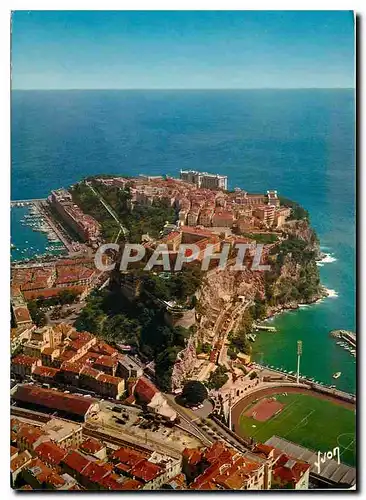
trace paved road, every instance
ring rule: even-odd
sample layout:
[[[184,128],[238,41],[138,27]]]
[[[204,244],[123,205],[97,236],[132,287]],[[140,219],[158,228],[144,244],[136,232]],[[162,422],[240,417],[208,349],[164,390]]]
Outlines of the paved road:
[[[213,441],[207,432],[202,431],[202,430],[195,422],[199,421],[200,417],[191,410],[182,406],[175,402],[175,396],[168,394],[164,394],[167,399],[169,404],[177,413],[180,417],[181,421],[180,426],[197,437],[206,445],[210,445]]]
[[[245,450],[244,446],[220,426],[211,419],[206,419],[209,423],[209,428],[204,424],[199,427],[196,422],[200,421],[199,410],[193,411],[179,405],[175,402],[174,396],[166,394],[169,403],[177,412],[181,416],[182,422],[199,432],[204,438],[204,444],[209,446],[209,445],[218,440],[224,441],[228,445],[232,446],[239,450]],[[212,406],[210,402],[206,400],[203,409],[201,409],[201,415],[208,415],[212,408]]]

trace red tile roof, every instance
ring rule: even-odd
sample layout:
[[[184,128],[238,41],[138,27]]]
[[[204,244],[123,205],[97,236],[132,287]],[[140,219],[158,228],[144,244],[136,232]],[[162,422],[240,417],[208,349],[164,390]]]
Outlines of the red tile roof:
[[[40,484],[45,483],[46,483],[50,475],[53,474],[53,470],[45,464],[39,459],[38,458],[34,458],[27,466],[27,470],[30,472],[33,477],[35,477]]]
[[[76,265],[77,266],[72,266],[66,267],[68,266],[57,267],[57,273],[56,284],[74,283],[82,280],[89,279],[95,274],[95,270],[90,268]]]
[[[163,473],[164,469],[158,465],[150,462],[147,459],[135,465],[131,470],[130,474],[138,479],[139,479],[146,483],[154,479]]]
[[[69,335],[69,338],[74,341],[78,340],[79,341],[83,341],[87,342],[95,338],[91,333],[83,331],[84,332],[77,332],[74,330],[72,330]]]
[[[307,471],[310,467],[310,464],[300,460],[294,459],[285,454],[282,454],[276,463],[273,469],[273,474],[275,478],[279,478],[281,482],[286,483],[291,483],[296,484]]]
[[[126,478],[114,473],[110,473],[98,481],[99,486],[100,486],[107,490],[121,490],[124,482],[126,482]]]
[[[257,443],[253,451],[254,453],[264,455],[267,459],[270,455],[275,449],[274,447],[260,443]]]
[[[65,349],[61,354],[59,357],[59,359],[61,362],[65,362],[70,360],[70,359],[74,358],[75,354],[76,353],[72,350]]]
[[[20,467],[24,466],[27,462],[30,462],[32,458],[30,454],[27,450],[24,451],[18,454],[18,456],[12,459],[10,464],[10,468],[11,472],[13,472],[17,471]]]
[[[85,285],[79,286],[60,287],[44,288],[40,289],[31,291],[31,290],[22,292],[26,300],[31,300],[31,299],[40,297],[49,298],[56,296],[62,291],[73,291],[79,295],[85,292],[87,287]]]
[[[32,322],[32,320],[29,312],[27,307],[17,307],[13,309],[13,310],[15,317],[15,319],[17,323],[22,322]]]
[[[189,449],[191,448],[187,448],[183,450],[182,454],[184,459],[186,459],[189,465],[195,465],[200,462],[202,457],[202,453],[199,449],[195,448]]]
[[[262,466],[256,462],[250,460],[225,446],[222,442],[217,441],[211,447],[206,449],[202,454],[202,459],[199,458],[198,449],[194,450],[184,450],[183,454],[186,458],[191,465],[196,465],[200,464],[206,468],[193,482],[190,486],[190,489],[215,489],[218,485],[223,489],[233,490],[242,489],[244,485],[251,477],[253,473]],[[192,462],[189,462],[191,458]]]
[[[80,453],[76,451],[72,450],[64,457],[62,461],[70,468],[75,471],[81,473],[82,471],[91,461],[89,460]]]
[[[91,378],[95,378],[96,379],[100,373],[99,371],[89,366],[85,365],[84,366],[81,371],[80,374],[81,375],[87,376]]]
[[[80,445],[79,449],[87,453],[89,453],[93,454],[105,448],[104,444],[98,440],[94,438],[88,438]]]
[[[107,355],[110,356],[116,356],[118,353],[117,349],[114,348],[105,342],[103,341],[99,341],[98,343],[93,346],[92,346],[90,350],[94,353]]]
[[[28,385],[22,385],[17,387],[16,391],[13,397],[16,400],[28,403],[43,406],[55,410],[59,410],[84,417],[90,407],[96,403],[96,400],[92,398],[86,398],[70,394],[66,394],[56,391]]]
[[[154,384],[144,377],[140,377],[134,389],[135,396],[136,394],[140,400],[148,404],[159,391]]]
[[[41,429],[38,427],[28,424],[24,423],[19,429],[17,435],[17,440],[24,440],[30,446],[32,446],[40,437],[45,436],[45,432]]]
[[[204,237],[210,236],[215,234],[210,231],[206,229],[197,228],[193,227],[186,226],[182,226],[181,230],[183,233],[192,234],[202,235]]]
[[[48,355],[48,356],[52,355],[52,354],[56,349],[57,348],[50,347],[46,347],[42,349],[42,355]]]
[[[68,362],[66,361],[61,364],[61,367],[60,367],[63,372],[77,374],[77,376],[80,372],[82,367],[79,363]]]
[[[124,380],[118,377],[117,377],[102,373],[100,373],[97,378],[98,382],[115,386],[118,386]]]
[[[123,483],[121,489],[122,490],[139,490],[143,487],[143,483],[140,482],[140,481],[133,479],[129,479]]]
[[[112,466],[108,464],[103,464],[101,465],[95,462],[89,462],[89,463],[83,470],[81,474],[86,477],[92,482],[94,483],[98,483],[101,479],[110,473],[112,469]]]
[[[47,378],[55,378],[61,370],[52,367],[44,366],[36,366],[34,370],[33,371],[33,375],[36,375]]]
[[[133,467],[142,461],[146,459],[146,456],[139,452],[132,449],[126,448],[121,448],[113,452],[112,456],[113,460],[117,461],[129,467],[129,469]]]
[[[50,441],[42,443],[35,448],[35,452],[40,459],[44,462],[50,465],[57,465],[60,463],[67,453],[68,452],[56,444]]]
[[[101,355],[95,360],[94,365],[94,366],[98,366],[112,368],[117,366],[118,364],[118,360],[114,357],[105,355]]]
[[[174,239],[180,236],[181,233],[177,231],[174,231],[170,233],[165,237],[165,241],[169,241]]]
[[[23,365],[31,367],[32,365],[38,361],[38,358],[21,354],[12,359],[11,362],[12,365]]]
[[[233,220],[234,217],[232,212],[215,212],[213,216],[214,221],[215,220],[218,219],[225,220],[230,219],[228,220]]]

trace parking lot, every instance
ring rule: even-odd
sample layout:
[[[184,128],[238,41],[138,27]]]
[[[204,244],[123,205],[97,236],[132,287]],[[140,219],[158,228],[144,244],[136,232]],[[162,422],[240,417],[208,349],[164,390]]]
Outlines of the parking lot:
[[[115,405],[109,402],[103,402],[99,414],[92,420],[96,423],[98,423],[104,427],[117,429],[125,434],[144,439],[146,442],[151,441],[155,441],[175,447],[180,450],[186,447],[196,447],[202,445],[199,441],[170,423],[159,419],[159,417],[151,413],[144,412],[142,409],[120,405]]]

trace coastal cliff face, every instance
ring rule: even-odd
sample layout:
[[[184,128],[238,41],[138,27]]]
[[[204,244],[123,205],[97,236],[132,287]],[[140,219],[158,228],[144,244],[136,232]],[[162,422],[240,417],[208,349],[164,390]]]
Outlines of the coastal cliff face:
[[[315,252],[315,259],[319,259],[321,255],[319,240],[314,230],[306,220],[290,220],[283,225],[282,229],[284,233],[295,238],[303,241],[307,244],[306,249]]]
[[[295,308],[300,304],[312,303],[326,295],[320,283],[319,271],[316,262],[321,256],[319,241],[316,234],[307,221],[289,221],[283,228],[285,238],[275,249],[270,258],[271,262],[271,271],[265,275],[266,291],[267,314],[271,315],[284,309]]]
[[[315,261],[321,256],[318,238],[307,221],[289,221],[283,228],[283,237],[271,251],[269,258],[271,270],[264,272],[250,270],[236,271],[229,268],[224,270],[214,269],[207,273],[198,294],[198,303],[196,307],[196,332],[191,338],[188,349],[184,350],[174,366],[172,380],[174,388],[179,387],[182,381],[190,375],[197,358],[193,352],[193,345],[198,342],[212,343],[214,337],[222,328],[221,318],[225,316],[230,318],[237,309],[239,304],[254,300],[259,297],[264,301],[267,317],[286,309],[295,309],[301,304],[315,302],[326,295],[320,283],[318,268]]]
[[[254,300],[257,293],[264,297],[265,289],[265,280],[263,272],[255,271],[248,269],[241,271],[235,271],[229,268],[225,270],[214,270],[208,273],[201,289],[197,318],[198,322],[198,333],[202,342],[210,342],[215,324],[215,323],[225,311],[230,311],[238,304],[244,301]]]

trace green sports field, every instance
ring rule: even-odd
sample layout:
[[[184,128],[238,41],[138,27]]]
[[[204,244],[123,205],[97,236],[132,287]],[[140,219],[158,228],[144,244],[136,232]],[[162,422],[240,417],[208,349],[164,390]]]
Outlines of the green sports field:
[[[327,400],[317,398],[303,394],[293,394],[289,393],[286,397],[281,394],[270,395],[285,405],[281,412],[264,422],[260,422],[250,417],[243,415],[254,403],[245,408],[240,417],[239,424],[243,433],[248,436],[255,437],[258,441],[263,442],[275,435],[289,440],[314,450],[324,452],[331,450],[336,446],[340,446],[341,462],[351,465],[355,465],[356,455],[355,435],[356,429],[356,417],[354,411]]]

